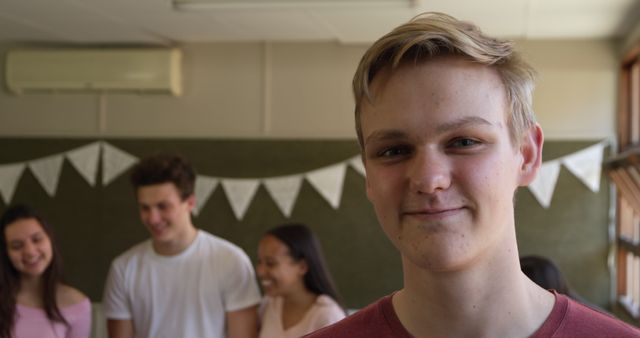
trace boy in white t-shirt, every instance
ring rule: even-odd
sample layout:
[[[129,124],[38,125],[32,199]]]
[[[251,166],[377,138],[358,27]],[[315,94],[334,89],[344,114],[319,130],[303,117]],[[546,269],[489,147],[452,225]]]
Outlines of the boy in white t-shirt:
[[[134,169],[131,178],[139,206],[141,220],[151,235],[151,239],[138,244],[119,256],[113,261],[106,284],[103,301],[109,336],[113,338],[144,337],[191,337],[248,338],[257,336],[257,307],[260,297],[253,269],[249,259],[242,249],[227,241],[195,228],[191,220],[191,212],[195,204],[194,189],[195,171],[182,156],[157,155],[142,160]]]

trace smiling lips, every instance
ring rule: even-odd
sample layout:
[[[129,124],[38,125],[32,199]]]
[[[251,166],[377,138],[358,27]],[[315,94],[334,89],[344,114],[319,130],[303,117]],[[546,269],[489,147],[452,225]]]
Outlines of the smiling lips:
[[[160,235],[164,232],[167,227],[168,226],[162,225],[150,225],[149,228],[153,234],[154,233],[156,235]]]
[[[38,257],[27,260],[23,260],[23,265],[28,268],[32,268],[37,267],[39,263],[43,260],[43,258],[42,256],[38,256]]]
[[[411,209],[403,212],[404,216],[414,217],[422,219],[442,219],[448,217],[453,216],[465,209],[465,207],[446,207],[444,208],[435,208],[415,209]]]

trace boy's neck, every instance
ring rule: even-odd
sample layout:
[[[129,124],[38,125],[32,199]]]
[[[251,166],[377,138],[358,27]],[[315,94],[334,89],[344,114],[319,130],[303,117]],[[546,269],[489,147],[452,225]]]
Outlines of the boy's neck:
[[[152,241],[154,251],[159,255],[164,256],[171,256],[178,255],[189,247],[193,242],[197,236],[198,230],[192,224],[181,236],[170,242],[160,242]]]
[[[530,336],[544,322],[551,310],[555,301],[552,294],[540,288],[532,282],[520,271],[517,247],[514,241],[509,250],[501,249],[499,253],[482,259],[466,269],[449,272],[435,272],[422,269],[403,258],[404,282],[405,287],[393,296],[393,306],[400,320],[407,330],[415,336],[444,337],[469,337]]]

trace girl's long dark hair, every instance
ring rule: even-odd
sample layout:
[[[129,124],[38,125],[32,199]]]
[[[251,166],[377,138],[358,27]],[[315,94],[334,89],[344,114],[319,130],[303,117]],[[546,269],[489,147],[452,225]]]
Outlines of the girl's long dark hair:
[[[16,297],[20,287],[20,280],[21,276],[9,260],[7,242],[5,232],[7,226],[17,221],[25,219],[34,219],[39,223],[51,242],[52,252],[52,258],[51,262],[42,275],[42,290],[44,309],[49,320],[61,322],[68,326],[69,324],[61,313],[56,301],[56,291],[59,284],[62,280],[62,266],[61,257],[54,239],[52,230],[48,223],[38,214],[32,209],[24,205],[15,205],[7,209],[0,219],[0,300],[0,338],[10,338],[16,317]]]
[[[288,247],[290,256],[296,261],[305,260],[308,267],[308,270],[304,276],[304,284],[307,289],[315,294],[320,295],[324,294],[329,296],[342,306],[342,300],[338,292],[334,282],[325,262],[323,252],[319,241],[312,231],[306,226],[302,224],[288,224],[279,226],[267,231],[265,235],[272,235],[281,241]]]
[[[521,270],[534,282],[543,288],[549,290],[553,289],[559,293],[574,298],[574,294],[556,264],[550,259],[540,256],[531,255],[522,257],[520,259]]]

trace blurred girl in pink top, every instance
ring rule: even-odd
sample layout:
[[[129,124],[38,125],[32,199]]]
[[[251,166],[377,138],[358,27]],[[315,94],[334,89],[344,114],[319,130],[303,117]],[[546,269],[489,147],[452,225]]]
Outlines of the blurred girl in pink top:
[[[338,301],[339,297],[330,274],[324,261],[320,244],[315,235],[305,226],[298,223],[276,227],[268,231],[259,242],[257,274],[265,295],[260,311],[261,317],[260,338],[297,338],[338,321],[346,315]]]
[[[34,210],[22,205],[17,205],[7,209],[0,220],[0,304],[0,338],[24,338],[28,337],[49,338],[86,338],[90,336],[91,322],[91,305],[89,299],[79,291],[61,282],[61,258],[54,240],[51,227]]]

